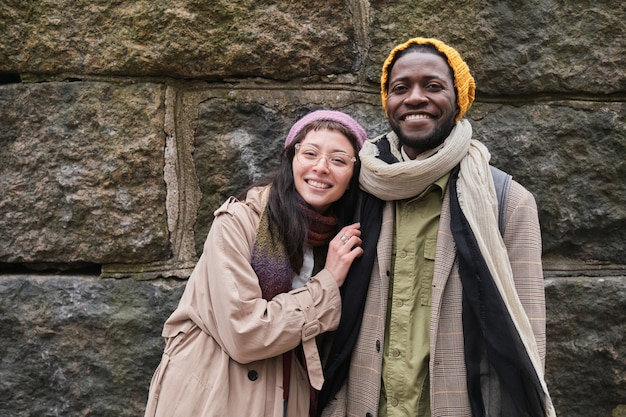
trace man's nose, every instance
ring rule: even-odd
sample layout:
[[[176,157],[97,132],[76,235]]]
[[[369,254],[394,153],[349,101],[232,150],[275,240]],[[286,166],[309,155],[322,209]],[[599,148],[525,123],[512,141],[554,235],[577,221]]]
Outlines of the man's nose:
[[[412,86],[409,91],[405,99],[405,102],[413,104],[417,104],[428,101],[428,98],[424,89],[419,86]]]

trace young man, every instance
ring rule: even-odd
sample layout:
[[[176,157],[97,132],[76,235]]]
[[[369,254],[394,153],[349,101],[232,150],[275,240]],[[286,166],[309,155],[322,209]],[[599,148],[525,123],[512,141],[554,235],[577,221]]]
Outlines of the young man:
[[[513,180],[500,211],[486,147],[472,137],[472,127],[463,117],[474,100],[475,85],[469,69],[456,50],[436,39],[415,38],[394,48],[383,66],[381,81],[382,103],[392,131],[367,142],[361,150],[361,188],[384,202],[381,226],[376,249],[372,251],[373,267],[360,328],[349,363],[349,374],[345,384],[322,390],[323,415],[451,417],[472,416],[556,416],[543,376],[546,347],[544,291],[541,258],[541,238],[534,196]],[[499,228],[499,216],[503,216],[504,228]],[[369,236],[363,232],[364,246]],[[363,214],[370,217],[375,209]]]

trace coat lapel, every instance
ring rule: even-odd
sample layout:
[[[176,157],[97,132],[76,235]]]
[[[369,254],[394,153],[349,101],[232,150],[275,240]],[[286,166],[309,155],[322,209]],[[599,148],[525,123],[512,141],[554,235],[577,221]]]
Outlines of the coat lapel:
[[[435,323],[439,323],[441,305],[443,293],[456,258],[456,248],[450,228],[450,209],[449,188],[447,188],[445,193],[441,211],[439,227],[437,239],[433,280],[431,316],[431,324]],[[433,347],[433,343],[436,339],[438,330],[436,326],[431,326],[431,348]]]

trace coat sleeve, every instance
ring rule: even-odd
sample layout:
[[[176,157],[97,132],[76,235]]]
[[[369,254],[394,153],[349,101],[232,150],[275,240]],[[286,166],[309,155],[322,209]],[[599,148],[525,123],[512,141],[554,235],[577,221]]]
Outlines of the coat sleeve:
[[[507,215],[504,239],[510,260],[516,288],[521,302],[529,319],[536,339],[538,350],[543,365],[545,368],[546,340],[546,323],[545,294],[541,254],[542,250],[541,235],[536,202],[532,194],[517,182],[512,181],[507,204]]]
[[[331,273],[324,269],[310,280],[304,288],[278,295],[270,301],[263,299],[257,277],[250,263],[259,217],[258,212],[246,204],[232,200],[216,211],[216,216],[204,246],[203,253],[190,278],[178,308],[169,320],[169,324],[190,319],[212,337],[232,359],[240,363],[247,363],[280,355],[320,333],[336,329],[341,311],[341,301],[339,289]]]

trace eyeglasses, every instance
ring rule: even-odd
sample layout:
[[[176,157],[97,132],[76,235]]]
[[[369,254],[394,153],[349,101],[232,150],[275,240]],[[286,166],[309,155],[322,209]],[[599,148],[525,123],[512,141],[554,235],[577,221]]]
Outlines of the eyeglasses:
[[[352,157],[343,152],[335,152],[328,154],[322,152],[313,146],[299,143],[295,145],[296,157],[302,164],[313,166],[317,164],[322,157],[325,158],[330,167],[340,169],[348,169],[357,161],[356,157]]]

